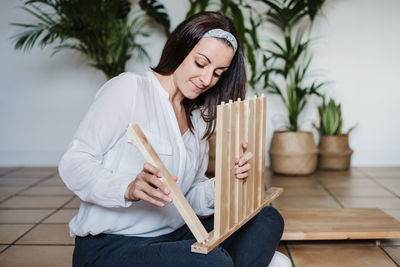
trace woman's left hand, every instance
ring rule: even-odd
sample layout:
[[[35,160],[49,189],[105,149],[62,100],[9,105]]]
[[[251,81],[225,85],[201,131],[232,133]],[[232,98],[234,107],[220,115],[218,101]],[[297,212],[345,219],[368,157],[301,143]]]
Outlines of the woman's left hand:
[[[237,179],[245,179],[248,177],[251,166],[249,162],[249,161],[253,156],[251,152],[246,152],[248,147],[248,143],[247,142],[243,142],[245,143],[242,143],[243,154],[240,158],[235,160],[235,172],[234,172]]]

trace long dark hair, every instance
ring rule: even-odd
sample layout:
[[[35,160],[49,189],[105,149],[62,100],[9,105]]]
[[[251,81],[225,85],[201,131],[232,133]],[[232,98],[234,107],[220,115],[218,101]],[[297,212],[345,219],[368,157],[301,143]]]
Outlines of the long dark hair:
[[[165,45],[158,65],[152,70],[162,75],[169,75],[174,72],[204,35],[208,31],[214,29],[222,29],[233,34],[238,43],[238,47],[229,67],[222,75],[216,85],[200,95],[195,99],[184,99],[183,104],[185,111],[188,125],[190,130],[193,131],[193,125],[190,117],[193,110],[200,108],[202,118],[207,124],[206,132],[203,137],[208,139],[215,130],[216,108],[222,101],[226,102],[240,98],[244,99],[246,92],[246,82],[247,84],[245,65],[243,54],[237,32],[231,19],[216,12],[202,12],[192,16],[179,24],[169,37]]]

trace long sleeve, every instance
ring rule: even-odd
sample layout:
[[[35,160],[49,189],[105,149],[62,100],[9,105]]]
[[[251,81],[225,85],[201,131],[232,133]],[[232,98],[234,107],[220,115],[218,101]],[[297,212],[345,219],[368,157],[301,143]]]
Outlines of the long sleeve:
[[[81,122],[67,151],[63,156],[59,164],[59,172],[62,179],[69,189],[73,191],[83,201],[96,204],[107,208],[116,207],[128,207],[132,203],[124,200],[124,193],[128,185],[134,178],[133,174],[123,173],[115,173],[102,165],[103,158],[124,134],[129,123],[129,119],[132,112],[133,101],[137,87],[134,79],[129,78],[125,73],[107,82],[100,90],[84,118]]]
[[[214,182],[215,178],[208,179],[205,175],[205,173],[208,167],[209,155],[209,145],[207,140],[201,140],[199,147],[200,151],[199,155],[199,159],[200,163],[194,182],[187,193],[186,197],[197,215],[202,216],[206,216],[210,215],[214,213]],[[203,137],[200,133],[199,138]]]

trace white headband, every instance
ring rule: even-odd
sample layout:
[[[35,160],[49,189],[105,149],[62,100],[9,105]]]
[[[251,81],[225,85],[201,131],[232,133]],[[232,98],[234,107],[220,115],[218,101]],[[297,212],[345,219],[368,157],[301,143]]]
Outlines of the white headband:
[[[231,45],[235,53],[237,49],[237,42],[235,37],[230,33],[221,29],[213,29],[205,33],[203,37],[211,37],[224,39],[228,41]]]

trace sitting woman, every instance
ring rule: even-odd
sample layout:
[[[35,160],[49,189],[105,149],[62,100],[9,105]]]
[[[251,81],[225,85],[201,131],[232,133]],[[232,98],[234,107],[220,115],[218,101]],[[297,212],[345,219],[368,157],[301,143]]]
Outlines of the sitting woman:
[[[161,174],[157,168],[146,162],[125,131],[129,124],[139,124],[159,156],[196,213],[209,232],[213,226],[214,198],[214,180],[204,176],[208,163],[208,139],[213,132],[217,105],[223,101],[245,97],[246,87],[245,63],[236,31],[230,19],[215,12],[204,12],[195,15],[178,25],[167,40],[158,65],[150,71],[143,73],[123,73],[107,82],[97,94],[94,102],[81,122],[67,151],[62,158],[59,165],[60,176],[68,187],[81,199],[79,212],[70,222],[70,234],[76,237],[73,258],[73,266],[268,266],[280,241],[284,225],[281,215],[273,207],[265,207],[260,213],[207,255],[191,253],[190,247],[196,241],[173,204],[167,188],[160,180]],[[237,179],[246,179],[250,166],[248,162],[251,157],[243,143],[243,156],[235,161]]]

